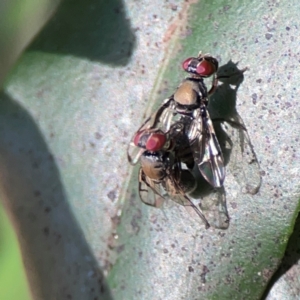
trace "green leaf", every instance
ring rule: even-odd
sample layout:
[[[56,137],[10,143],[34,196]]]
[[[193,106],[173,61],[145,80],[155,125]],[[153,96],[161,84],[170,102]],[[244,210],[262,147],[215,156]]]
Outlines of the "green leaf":
[[[124,298],[138,299],[140,295],[147,295],[144,299],[160,298],[165,299],[259,299],[282,257],[298,211],[298,180],[292,174],[299,174],[299,167],[292,152],[299,153],[297,134],[299,111],[296,99],[297,74],[294,66],[297,65],[299,46],[296,40],[298,22],[294,11],[296,3],[284,2],[269,4],[235,1],[203,1],[191,6],[189,19],[181,30],[179,39],[171,55],[172,59],[167,64],[160,75],[168,89],[167,96],[184,75],[179,70],[179,63],[187,57],[197,54],[198,50],[212,53],[219,58],[222,66],[231,60],[239,63],[240,68],[249,67],[237,92],[237,110],[244,120],[261,166],[263,178],[262,186],[257,195],[243,194],[240,182],[233,175],[237,172],[241,176],[239,166],[228,166],[225,187],[229,212],[231,218],[229,230],[223,231],[211,229],[206,231],[194,222],[178,208],[157,212],[151,208],[140,206],[137,191],[136,177],[131,181],[119,231],[119,239],[124,249],[114,267],[110,277],[118,299]],[[225,96],[223,113],[229,105]]]
[[[193,4],[179,1],[169,4],[128,1],[125,6],[120,2],[65,2],[55,17],[23,56],[7,82],[0,100],[0,176],[1,188],[16,227],[29,279],[35,298],[52,299],[56,297],[78,299],[106,298],[123,299],[259,299],[282,257],[298,211],[299,139],[299,105],[297,98],[299,47],[297,36],[299,3],[293,2],[202,1]],[[232,103],[245,124],[261,167],[262,185],[257,194],[244,193],[246,184],[254,182],[253,175],[245,166],[239,145],[234,145],[237,150],[229,158],[225,187],[230,223],[228,230],[204,229],[204,225],[191,218],[182,206],[169,202],[160,210],[143,205],[138,198],[136,168],[129,180],[132,169],[126,162],[126,148],[130,138],[146,116],[166,98],[171,95],[185,75],[180,66],[184,58],[197,55],[199,50],[210,53],[218,58],[221,66],[238,64],[239,69],[249,66],[236,90],[228,84],[226,90],[219,89],[210,104],[220,103],[215,115],[229,114]],[[204,197],[209,200],[213,195],[209,194]],[[102,277],[108,273],[107,281]]]

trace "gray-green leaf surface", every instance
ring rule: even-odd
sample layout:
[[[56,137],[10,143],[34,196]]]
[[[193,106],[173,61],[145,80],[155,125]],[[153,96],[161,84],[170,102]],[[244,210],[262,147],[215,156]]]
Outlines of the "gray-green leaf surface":
[[[108,299],[259,299],[282,257],[298,211],[299,137],[298,67],[299,63],[298,16],[299,5],[297,1],[254,2],[244,1],[200,1],[196,3],[175,2],[162,4],[144,0],[139,2],[129,1],[125,3],[114,1],[109,5],[97,1],[81,2],[75,6],[68,0],[23,56],[7,81],[0,102],[0,137],[1,191],[15,222],[31,283],[37,299],[50,299],[70,296],[74,299],[90,299],[105,294]],[[132,170],[126,160],[127,143],[147,114],[173,92],[185,75],[179,66],[186,57],[197,55],[199,50],[210,53],[218,58],[221,66],[231,61],[240,68],[249,67],[234,96],[236,101],[235,107],[247,129],[261,167],[262,185],[256,195],[245,192],[245,182],[251,182],[251,178],[240,179],[239,173],[241,169],[231,155],[227,168],[225,187],[230,223],[228,230],[208,229],[190,217],[184,208],[172,202],[167,202],[163,209],[148,208],[139,201],[137,190],[137,169]],[[224,97],[223,113],[227,105]]]

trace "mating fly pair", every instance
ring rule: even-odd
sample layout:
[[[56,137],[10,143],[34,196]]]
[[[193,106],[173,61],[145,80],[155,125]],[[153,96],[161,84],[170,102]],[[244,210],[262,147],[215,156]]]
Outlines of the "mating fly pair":
[[[200,210],[193,203],[187,195],[193,191],[197,185],[196,180],[191,171],[196,164],[202,176],[214,188],[222,187],[225,177],[224,162],[221,149],[215,133],[214,128],[207,109],[209,95],[213,93],[217,86],[217,80],[215,76],[218,69],[218,61],[209,54],[202,55],[200,51],[199,56],[186,59],[182,64],[184,71],[188,72],[189,76],[183,80],[173,95],[164,101],[157,111],[150,116],[139,129],[134,136],[128,147],[128,159],[131,164],[136,164],[139,160],[141,164],[139,175],[139,192],[141,200],[148,205],[157,206],[157,198],[169,198],[185,206],[192,207],[208,228],[208,222]],[[212,87],[208,92],[203,79],[213,75],[213,82]]]

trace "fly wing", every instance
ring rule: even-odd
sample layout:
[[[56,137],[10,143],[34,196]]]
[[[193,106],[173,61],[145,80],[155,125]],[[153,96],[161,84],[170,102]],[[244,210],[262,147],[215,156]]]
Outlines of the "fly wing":
[[[259,163],[248,133],[241,117],[238,114],[235,121],[227,120],[221,120],[218,122],[214,122],[217,134],[224,143],[221,143],[223,150],[225,161],[231,159],[228,162],[228,168],[235,168],[233,173],[241,186],[243,191],[250,194],[256,194],[261,186],[261,176]]]
[[[188,196],[184,195],[175,195],[177,196],[172,196],[172,200],[184,206],[190,215],[193,216],[194,216],[195,212],[197,216],[198,217],[202,220],[205,225],[206,230],[207,229],[211,226],[210,225],[206,218],[199,207],[199,208],[194,204]]]
[[[224,187],[218,188],[210,188],[212,189],[209,194],[203,195],[199,205],[202,210],[207,218],[212,227],[220,229],[226,229],[229,227],[229,223],[230,219],[228,214],[226,202],[226,195]]]
[[[164,102],[158,109],[158,110],[153,113],[141,126],[134,135],[131,140],[128,146],[127,151],[127,157],[130,164],[134,165],[138,162],[140,157],[145,150],[145,149],[135,145],[134,140],[138,133],[143,131],[155,128],[160,129],[164,132],[168,132],[171,126],[173,116],[175,112],[174,104],[174,100],[168,97]]]
[[[145,174],[142,169],[143,168],[140,168],[139,175],[139,194],[141,201],[148,205],[156,207],[162,206],[161,205],[164,200],[164,196],[162,195],[164,191],[160,183],[155,182],[147,176]]]
[[[225,170],[224,165],[223,158],[220,146],[215,133],[211,120],[210,119],[206,121],[207,130],[204,137],[205,143],[204,148],[204,152],[202,160],[198,165],[200,171],[204,178],[214,187],[219,187],[223,186],[224,181],[225,177]]]
[[[227,211],[226,194],[224,187],[219,188],[215,188],[210,185],[203,177],[200,172],[197,165],[193,170],[193,174],[196,180],[197,184],[196,188],[189,196],[190,198],[197,207],[200,207],[203,213],[211,226],[215,228],[224,229],[228,228],[230,219]]]
[[[163,132],[167,132],[170,130],[171,126],[174,122],[173,119],[175,115],[177,115],[175,103],[173,98],[167,98],[162,105],[158,110],[157,116],[154,123],[153,127],[161,129]]]
[[[219,187],[223,186],[224,181],[225,177],[225,171],[223,158],[221,149],[217,138],[214,129],[213,125],[206,107],[198,108],[198,111],[195,115],[194,119],[192,122],[190,131],[191,133],[191,146],[193,153],[194,158],[203,177],[214,187]]]
[[[206,218],[199,207],[199,208],[192,202],[188,196],[184,195],[176,194],[178,195],[172,195],[171,198],[174,201],[184,206],[191,216],[194,216],[195,212],[198,218],[199,217],[205,225],[206,230],[207,229],[211,226],[210,225]]]
[[[192,191],[196,186],[196,182],[194,177],[190,171],[186,170],[182,170],[182,172],[176,173],[172,176],[170,175],[165,179],[163,184],[165,189],[168,193],[169,197],[174,201],[181,205],[185,206],[188,212],[192,215],[196,214],[202,220],[205,225],[206,229],[210,227],[210,225],[202,212],[190,199],[186,194],[187,193]]]

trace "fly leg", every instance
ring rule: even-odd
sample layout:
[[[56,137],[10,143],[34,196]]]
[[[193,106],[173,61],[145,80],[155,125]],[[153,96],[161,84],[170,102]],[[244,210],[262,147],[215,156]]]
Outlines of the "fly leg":
[[[219,78],[214,75],[213,76],[212,86],[208,92],[208,96],[210,96],[216,91],[218,84],[218,80]]]

